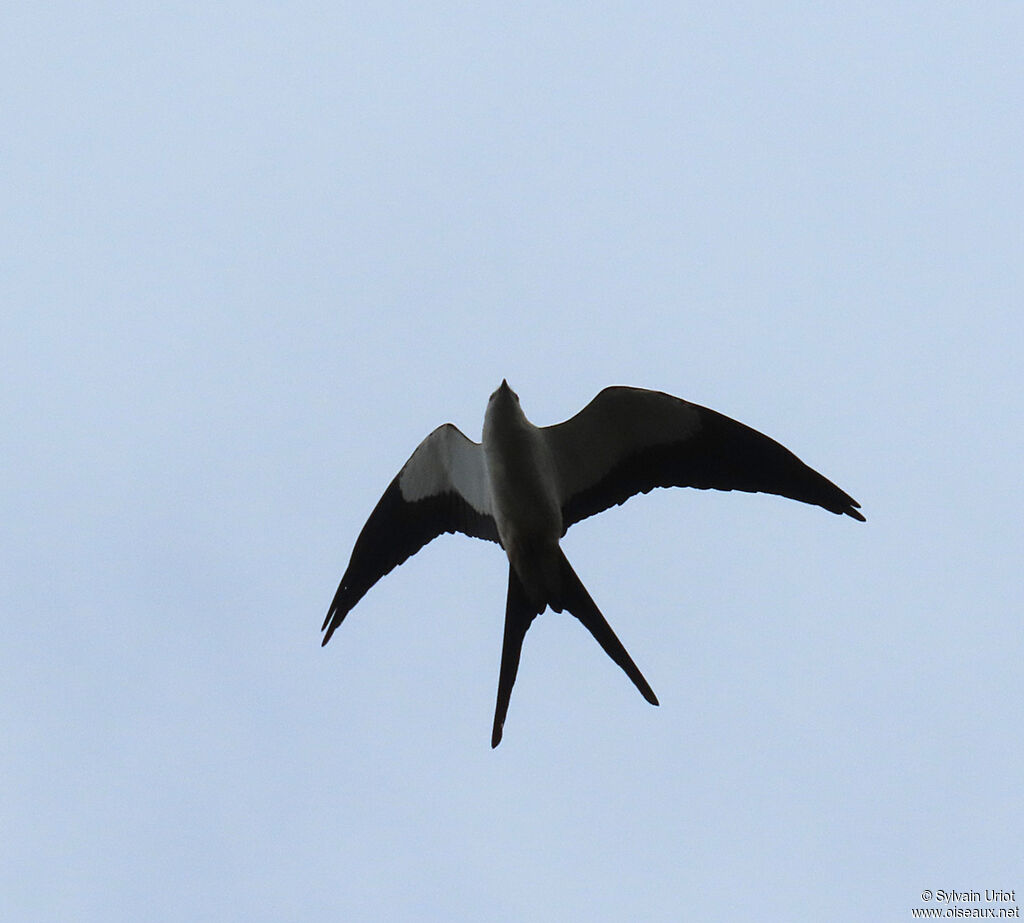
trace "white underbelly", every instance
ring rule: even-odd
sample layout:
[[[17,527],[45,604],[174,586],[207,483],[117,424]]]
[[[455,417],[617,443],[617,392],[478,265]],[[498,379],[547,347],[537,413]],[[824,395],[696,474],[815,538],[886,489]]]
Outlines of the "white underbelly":
[[[539,433],[516,433],[517,438],[502,439],[498,445],[489,446],[486,457],[492,508],[499,535],[505,548],[527,541],[545,544],[558,541],[562,533],[562,519],[554,465]]]
[[[560,499],[556,469],[543,433],[515,412],[505,418],[489,411],[484,430],[484,454],[492,512],[500,539],[510,562],[530,597],[540,605],[559,592],[560,557],[557,544],[563,532]]]

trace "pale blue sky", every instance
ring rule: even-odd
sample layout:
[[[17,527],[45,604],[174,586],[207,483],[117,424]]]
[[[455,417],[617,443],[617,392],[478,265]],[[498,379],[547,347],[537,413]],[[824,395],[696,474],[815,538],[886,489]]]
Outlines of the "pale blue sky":
[[[4,11],[0,362],[2,553],[0,917],[15,920],[904,920],[925,888],[1024,888],[1021,410],[1024,7],[1007,3],[725,4],[297,4],[9,4]],[[863,503],[867,525],[774,497],[659,491],[574,527],[566,553],[663,703],[651,709],[575,620],[548,613],[529,632],[502,746],[489,749],[508,566],[495,546],[455,536],[436,541],[371,591],[323,651],[318,628],[364,519],[418,441],[445,420],[478,439],[487,395],[506,376],[538,425],[566,419],[608,383],[658,388],[716,408],[777,438]]]

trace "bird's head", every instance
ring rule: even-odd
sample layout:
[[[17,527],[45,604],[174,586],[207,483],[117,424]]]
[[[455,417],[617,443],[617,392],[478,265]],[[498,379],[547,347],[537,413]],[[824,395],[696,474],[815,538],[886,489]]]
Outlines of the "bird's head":
[[[504,378],[501,384],[489,397],[489,405],[497,400],[506,401],[513,401],[518,404],[519,400],[518,396],[510,387]]]
[[[509,426],[516,427],[520,426],[525,419],[518,397],[505,380],[490,396],[485,414],[484,429],[484,438],[486,443],[496,431],[507,431]]]

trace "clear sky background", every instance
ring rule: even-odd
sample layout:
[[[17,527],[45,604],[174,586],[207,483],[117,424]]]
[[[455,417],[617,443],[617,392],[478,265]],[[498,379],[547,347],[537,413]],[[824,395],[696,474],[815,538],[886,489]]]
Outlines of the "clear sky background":
[[[377,3],[5,4],[0,212],[1,487],[0,918],[12,920],[908,920],[924,889],[1024,889],[1024,647],[1021,620],[1024,7],[1016,3]],[[501,747],[488,747],[502,634],[507,563],[494,545],[448,535],[375,586],[324,650],[319,626],[366,515],[421,438],[447,420],[478,440],[487,397],[506,376],[536,424],[565,420],[609,383],[657,388],[715,408],[775,437],[863,503],[866,525],[773,496],[660,490],[574,527],[563,543],[570,560],[663,702],[652,709],[574,619],[547,613],[530,631]]]

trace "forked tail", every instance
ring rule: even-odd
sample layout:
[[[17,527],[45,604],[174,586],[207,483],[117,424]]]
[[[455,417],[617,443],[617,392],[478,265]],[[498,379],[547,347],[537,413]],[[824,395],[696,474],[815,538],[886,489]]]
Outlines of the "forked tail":
[[[653,691],[573,570],[563,552],[559,548],[560,586],[560,598],[549,600],[547,604],[557,611],[567,610],[586,627],[613,661],[620,666],[648,702],[654,705],[659,704]],[[544,609],[531,602],[514,569],[510,566],[503,645],[491,746],[495,747],[500,743],[511,694],[518,669],[524,636],[534,618]]]

